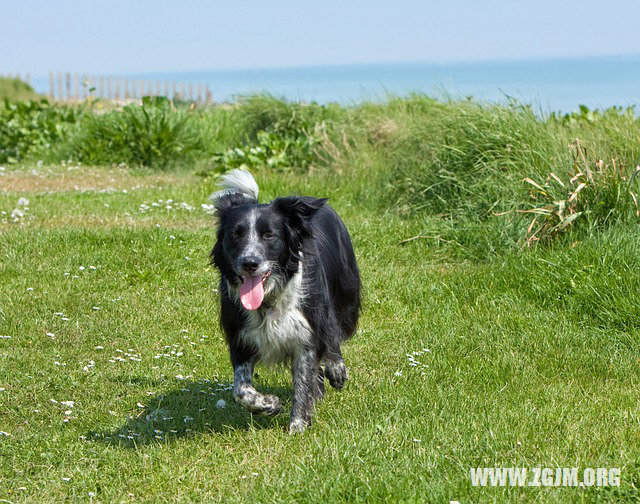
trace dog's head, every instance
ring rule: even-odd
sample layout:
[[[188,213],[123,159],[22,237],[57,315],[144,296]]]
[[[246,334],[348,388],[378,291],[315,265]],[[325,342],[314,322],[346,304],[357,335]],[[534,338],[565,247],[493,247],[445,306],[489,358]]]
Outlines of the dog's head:
[[[265,298],[275,297],[298,270],[305,243],[312,235],[311,217],[324,205],[327,200],[304,197],[280,197],[267,204],[258,204],[256,199],[241,193],[227,193],[217,198],[215,206],[218,219],[217,241],[212,252],[212,260],[230,286],[235,291],[245,309],[252,310],[259,308]]]

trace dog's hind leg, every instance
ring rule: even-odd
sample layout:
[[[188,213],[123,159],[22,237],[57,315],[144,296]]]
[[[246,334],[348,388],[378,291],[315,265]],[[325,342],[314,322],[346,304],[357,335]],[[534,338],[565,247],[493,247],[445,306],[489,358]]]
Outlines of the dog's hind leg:
[[[315,401],[318,397],[319,391],[319,380],[321,369],[319,361],[314,348],[303,348],[293,359],[292,371],[293,377],[293,401],[290,420],[289,434],[293,434],[301,432],[311,425],[311,419]]]
[[[234,385],[233,392],[235,401],[253,413],[261,415],[269,416],[277,414],[281,411],[282,407],[280,399],[274,395],[265,395],[258,392],[252,384],[252,379],[254,367],[254,363],[250,361],[235,365],[234,372]]]

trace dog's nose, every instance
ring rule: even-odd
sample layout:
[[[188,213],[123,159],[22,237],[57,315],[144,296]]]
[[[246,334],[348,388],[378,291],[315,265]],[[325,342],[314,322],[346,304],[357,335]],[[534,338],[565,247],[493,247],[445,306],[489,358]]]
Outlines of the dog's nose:
[[[249,256],[242,259],[241,266],[244,271],[249,272],[254,272],[258,269],[260,262],[258,257],[254,256]]]

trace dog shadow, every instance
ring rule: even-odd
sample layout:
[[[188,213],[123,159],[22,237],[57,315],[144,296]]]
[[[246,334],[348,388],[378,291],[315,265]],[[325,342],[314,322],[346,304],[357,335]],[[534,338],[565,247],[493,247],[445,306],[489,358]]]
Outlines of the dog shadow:
[[[136,412],[135,416],[128,415],[124,424],[114,430],[100,431],[91,431],[86,434],[87,441],[101,442],[111,446],[139,449],[147,445],[171,442],[183,438],[205,433],[221,433],[237,430],[276,428],[285,429],[288,424],[288,416],[282,413],[274,417],[263,417],[254,415],[235,403],[232,393],[233,384],[229,381],[182,381],[180,388],[152,397],[146,401],[144,407]],[[278,395],[286,406],[291,400],[291,390],[284,387],[273,387],[258,385],[261,392]]]

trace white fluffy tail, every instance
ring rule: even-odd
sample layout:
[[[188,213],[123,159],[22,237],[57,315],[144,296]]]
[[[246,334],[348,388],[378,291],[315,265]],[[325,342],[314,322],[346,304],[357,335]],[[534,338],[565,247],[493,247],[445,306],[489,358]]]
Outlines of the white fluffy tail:
[[[243,169],[234,169],[221,177],[220,186],[221,190],[214,193],[209,198],[214,204],[222,197],[226,195],[239,193],[243,195],[247,198],[256,202],[258,201],[259,189],[257,184],[251,173]]]

